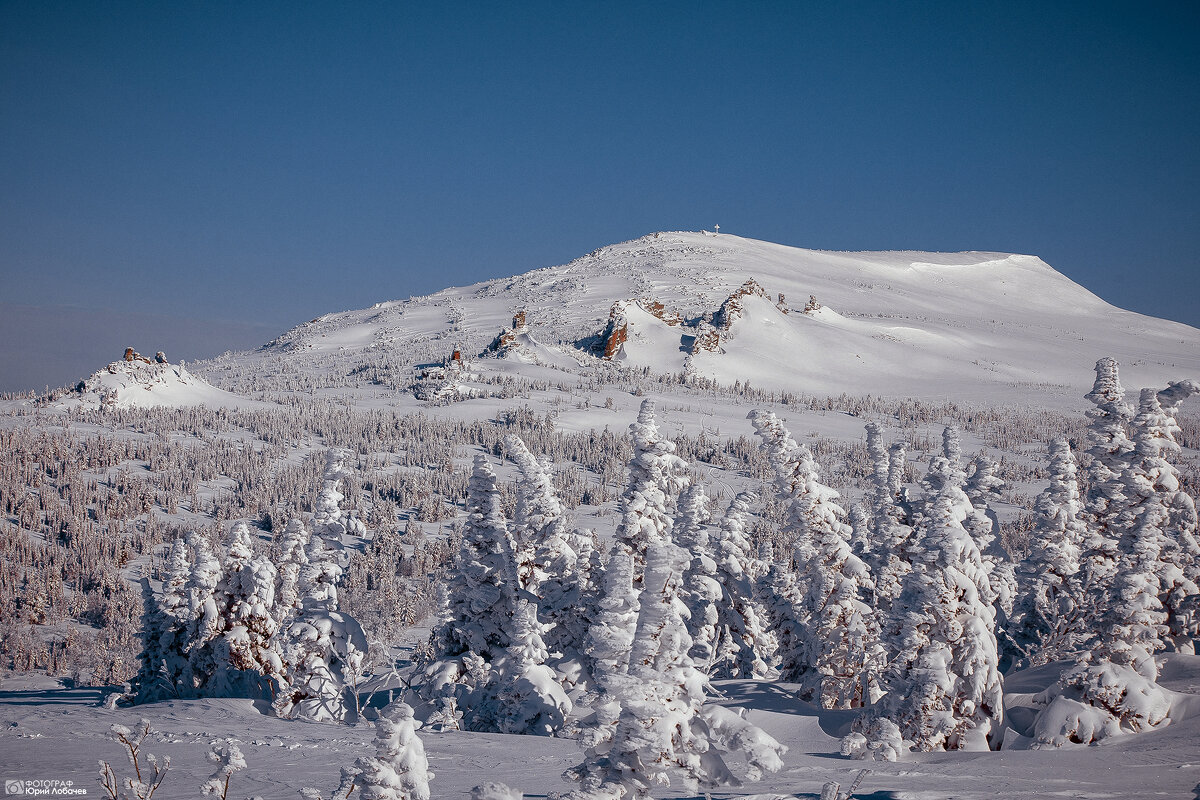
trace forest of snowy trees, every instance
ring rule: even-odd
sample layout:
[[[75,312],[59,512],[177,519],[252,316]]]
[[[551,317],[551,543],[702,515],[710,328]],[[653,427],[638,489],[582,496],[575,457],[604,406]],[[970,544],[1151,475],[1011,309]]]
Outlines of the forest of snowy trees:
[[[331,723],[375,722],[377,754],[348,769],[342,792],[359,786],[364,797],[428,797],[431,778],[416,729],[483,731],[574,738],[582,749],[569,800],[649,797],[654,788],[735,785],[780,768],[786,747],[714,698],[716,680],[775,681],[815,707],[856,712],[842,752],[858,759],[898,760],[911,751],[1000,749],[1004,744],[1004,675],[1061,662],[1061,678],[1038,698],[1033,747],[1051,748],[1156,728],[1171,712],[1171,694],[1159,686],[1157,653],[1192,652],[1200,629],[1200,548],[1193,480],[1177,463],[1182,443],[1195,447],[1195,429],[1177,413],[1200,384],[1181,380],[1128,401],[1114,359],[1100,360],[1085,420],[870,399],[842,399],[855,416],[893,421],[865,424],[861,442],[848,444],[793,433],[772,410],[750,410],[753,438],[664,433],[654,400],[644,399],[628,434],[563,432],[527,408],[506,410],[495,421],[445,421],[313,404],[282,412],[125,412],[142,435],[118,440],[72,431],[0,430],[0,445],[25,457],[5,461],[0,481],[0,583],[6,667],[72,673],[80,680],[130,685],[113,700],[143,704],[174,698],[241,697],[267,701],[277,717]],[[963,430],[982,442],[1046,441],[1041,464],[963,454]],[[612,536],[574,525],[572,509],[614,502]],[[705,486],[699,464],[733,470],[762,485],[754,491]],[[399,634],[428,618],[433,628],[408,659],[395,648]],[[914,422],[947,422],[939,440],[914,435]],[[91,620],[94,633],[67,625],[65,636],[38,636],[69,619]],[[1049,483],[1036,497],[1018,498],[1009,483]],[[1024,510],[1003,524],[995,508],[1003,502]],[[307,441],[309,457],[288,462],[285,453]],[[198,445],[172,436],[190,423]],[[311,446],[319,436],[354,450]],[[454,463],[464,450],[474,455],[469,471]],[[739,387],[739,403],[765,399]],[[128,462],[145,462],[146,474],[130,473]],[[150,511],[172,509],[169,525]]]
[[[1171,698],[1157,684],[1157,652],[1192,652],[1200,626],[1200,550],[1195,503],[1172,460],[1179,453],[1177,410],[1200,386],[1190,380],[1140,392],[1137,409],[1127,405],[1114,360],[1099,361],[1084,438],[1075,450],[1065,437],[1051,440],[1046,457],[1047,488],[1036,498],[1023,558],[1005,549],[993,505],[1006,490],[999,465],[984,455],[965,461],[958,428],[948,425],[923,477],[910,483],[907,449],[873,422],[865,428],[866,490],[854,505],[821,478],[818,461],[772,411],[750,413],[777,513],[761,519],[771,530],[752,533],[757,496],[742,491],[718,507],[657,423],[655,403],[646,399],[630,431],[628,463],[612,542],[571,525],[549,459],[537,457],[515,431],[476,455],[465,491],[467,516],[440,591],[434,628],[408,681],[430,727],[578,738],[583,760],[567,774],[580,784],[571,799],[646,797],[655,785],[697,787],[736,784],[780,767],[783,746],[724,706],[707,703],[717,679],[784,680],[800,698],[826,709],[861,709],[842,750],[856,758],[897,760],[910,750],[987,750],[1002,746],[1005,672],[1063,661],[1062,677],[1039,700],[1035,748],[1094,742],[1118,732],[1149,730],[1167,718]],[[310,514],[291,518],[275,535],[270,552],[256,552],[246,523],[234,523],[217,549],[195,532],[174,540],[160,593],[145,579],[144,651],[135,684],[136,702],[200,695],[265,697],[279,716],[338,722],[359,718],[370,649],[362,626],[338,604],[350,539],[368,539],[363,520],[343,508],[342,482],[352,475],[341,452],[330,450]],[[378,717],[381,754],[407,754],[405,766],[368,758],[358,766],[359,784],[429,771],[411,759],[414,708],[398,702]],[[516,482],[506,485],[496,472],[510,463]]]

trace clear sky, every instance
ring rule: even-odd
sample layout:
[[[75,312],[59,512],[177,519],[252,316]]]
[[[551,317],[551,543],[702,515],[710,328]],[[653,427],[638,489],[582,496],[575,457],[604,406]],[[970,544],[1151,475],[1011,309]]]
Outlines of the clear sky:
[[[516,2],[30,2],[0,1],[0,391],[71,383],[118,356],[126,345],[188,359],[256,345],[311,317],[564,262],[601,246],[659,230],[710,228],[797,246],[825,249],[997,250],[1033,253],[1115,305],[1200,326],[1200,3],[841,2],[730,3]]]

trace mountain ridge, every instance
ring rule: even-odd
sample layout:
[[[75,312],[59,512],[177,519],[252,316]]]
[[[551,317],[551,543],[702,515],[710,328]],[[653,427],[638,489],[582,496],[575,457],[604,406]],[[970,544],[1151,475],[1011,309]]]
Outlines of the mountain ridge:
[[[699,377],[727,384],[748,381],[762,388],[818,394],[848,393],[922,397],[951,395],[967,400],[1020,402],[1022,390],[1074,398],[1091,383],[1091,364],[1109,354],[1123,363],[1132,384],[1156,384],[1200,373],[1200,330],[1117,308],[1060,273],[1037,256],[991,252],[851,251],[809,250],[722,233],[662,232],[600,248],[564,264],[400,300],[382,301],[367,309],[328,313],[292,329],[245,358],[320,362],[323,356],[428,360],[447,355],[457,345],[470,355],[481,353],[523,311],[530,337],[566,357],[564,363],[594,366],[589,352],[610,323],[614,306],[658,308],[629,328],[621,357],[599,351],[600,360],[655,372]],[[763,297],[745,301],[749,311],[733,325],[719,351],[689,353],[686,338],[701,335],[696,320],[709,321],[748,280],[761,287]],[[818,313],[802,313],[810,299],[821,307]],[[786,310],[784,321],[774,317],[771,306]],[[687,331],[666,331],[683,323]]]

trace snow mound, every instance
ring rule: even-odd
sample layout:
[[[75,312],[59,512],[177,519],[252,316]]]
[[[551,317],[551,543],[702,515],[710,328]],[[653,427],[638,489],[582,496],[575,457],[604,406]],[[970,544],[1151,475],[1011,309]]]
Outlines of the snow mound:
[[[192,406],[206,406],[212,408],[254,408],[271,405],[217,388],[186,370],[183,365],[134,359],[114,362],[79,383],[72,392],[59,399],[56,404],[63,408],[176,408]]]

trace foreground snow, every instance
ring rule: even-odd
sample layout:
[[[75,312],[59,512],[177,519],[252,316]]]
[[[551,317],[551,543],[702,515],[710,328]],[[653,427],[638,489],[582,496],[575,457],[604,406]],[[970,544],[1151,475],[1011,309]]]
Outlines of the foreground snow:
[[[374,726],[368,723],[352,726],[285,721],[269,716],[248,700],[212,699],[167,702],[114,710],[100,708],[101,690],[70,689],[42,676],[14,676],[0,683],[0,770],[6,780],[72,780],[92,796],[100,796],[96,761],[109,760],[120,775],[126,765],[119,746],[106,737],[110,724],[133,725],[144,715],[154,727],[146,751],[171,757],[171,772],[162,788],[165,797],[193,797],[213,769],[204,757],[215,740],[231,737],[239,741],[249,767],[232,778],[229,797],[298,798],[301,787],[312,786],[327,793],[337,786],[340,769],[373,752]],[[1200,790],[1200,657],[1168,655],[1161,683],[1176,693],[1170,725],[1149,733],[1116,737],[1099,746],[1043,751],[1015,750],[990,753],[912,754],[900,763],[874,763],[855,797],[872,799],[937,800],[948,798],[1183,798]],[[833,780],[847,786],[864,763],[841,757],[839,737],[847,730],[855,712],[821,712],[794,697],[792,685],[772,682],[729,681],[716,684],[729,704],[748,708],[748,719],[789,747],[782,771],[741,789],[713,791],[713,798],[818,798],[823,784]],[[531,797],[573,789],[560,774],[579,760],[579,745],[572,740],[482,733],[421,731],[433,773],[432,797],[467,798],[472,788],[490,781],[501,781]],[[1021,745],[1020,730],[1032,720],[1026,709],[1032,696],[1054,680],[1061,663],[1016,674],[1008,679],[1010,742]],[[663,789],[653,796],[668,798],[689,796]]]

